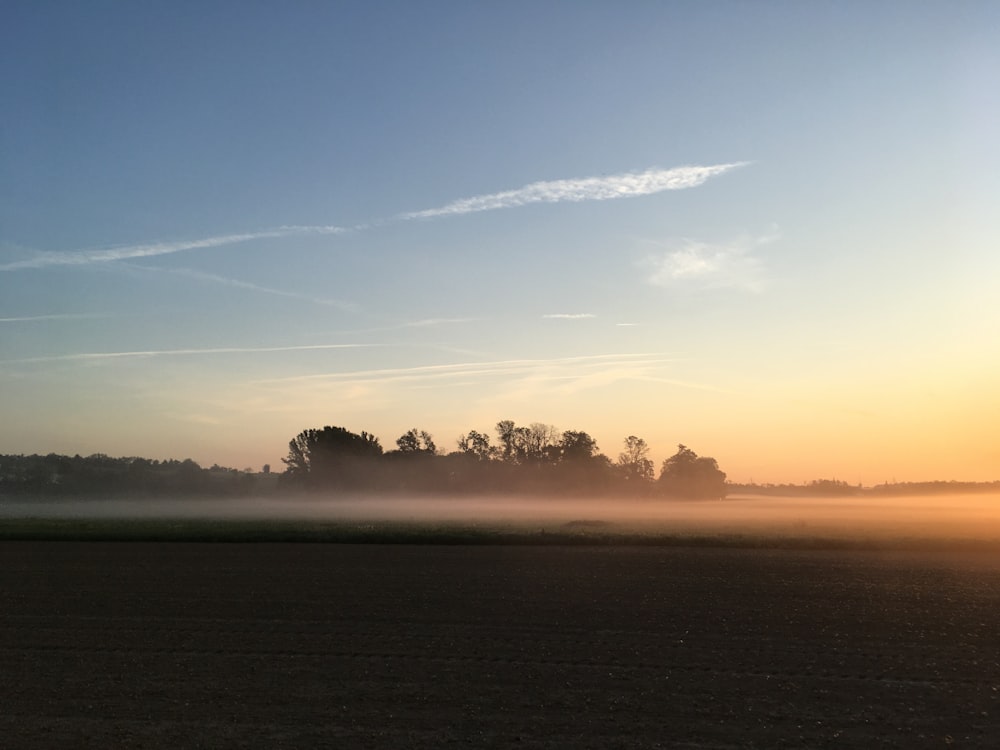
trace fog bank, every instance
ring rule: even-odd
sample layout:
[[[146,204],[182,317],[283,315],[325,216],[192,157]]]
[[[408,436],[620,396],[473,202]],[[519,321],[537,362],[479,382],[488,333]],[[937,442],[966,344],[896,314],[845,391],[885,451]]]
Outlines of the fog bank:
[[[48,501],[0,500],[0,519],[150,519],[327,522],[451,524],[531,530],[661,534],[727,534],[858,539],[901,538],[1000,540],[1000,495],[956,494],[909,497],[779,497],[742,495],[714,501],[580,499],[575,500],[534,497],[308,497],[164,500],[160,499]]]

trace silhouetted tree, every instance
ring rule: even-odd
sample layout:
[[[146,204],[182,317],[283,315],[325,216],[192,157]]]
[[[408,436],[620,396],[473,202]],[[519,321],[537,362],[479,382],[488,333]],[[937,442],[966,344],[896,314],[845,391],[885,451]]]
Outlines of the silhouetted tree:
[[[495,491],[503,485],[502,475],[508,472],[509,466],[499,459],[500,450],[490,445],[490,436],[471,429],[468,434],[460,435],[457,441],[458,450],[446,456],[445,467],[447,474],[447,485],[451,490],[470,491]]]
[[[480,433],[475,430],[471,430],[467,435],[461,435],[458,440],[458,449],[461,454],[473,457],[480,461],[489,461],[493,456],[494,452],[490,444],[490,439],[488,435]]]
[[[535,422],[526,427],[514,427],[514,459],[516,463],[524,465],[539,465],[545,463],[554,463],[558,460],[560,433],[554,426]]]
[[[378,479],[386,489],[393,489],[399,491],[440,491],[446,488],[449,482],[447,468],[442,461],[443,457],[437,455],[437,448],[430,433],[413,428],[405,433],[396,440],[398,448],[385,454],[378,469]]]
[[[496,426],[498,441],[498,452],[500,460],[511,464],[524,465],[538,465],[544,463],[554,463],[559,459],[558,443],[561,435],[554,426],[541,423],[533,423],[528,426],[516,426],[512,420],[501,420]]]
[[[287,467],[286,473],[289,479],[306,483],[313,486],[358,486],[364,483],[365,473],[372,471],[374,461],[384,453],[377,438],[366,432],[356,434],[342,427],[327,426],[321,429],[306,429],[289,442],[289,454],[283,461]]]
[[[205,470],[191,459],[158,461],[131,457],[116,458],[102,454],[66,456],[51,454],[44,456],[0,456],[0,496],[17,494],[67,497],[90,496],[126,496],[136,499],[152,495],[186,496],[246,494],[254,489],[252,481],[239,472],[217,466]]]
[[[551,475],[554,491],[571,492],[575,494],[591,494],[607,489],[614,480],[614,473],[610,459],[599,452],[597,442],[585,431],[567,430],[561,434],[557,448],[558,462],[553,468]]]
[[[808,494],[823,495],[850,495],[857,494],[858,488],[851,486],[845,481],[833,479],[821,479],[810,481],[803,490]]]
[[[567,462],[581,462],[590,460],[597,454],[598,448],[596,441],[586,432],[570,430],[563,432],[558,444],[560,461]]]
[[[659,479],[660,486],[665,493],[669,495],[692,498],[724,498],[726,493],[726,474],[719,469],[715,459],[707,457],[698,457],[694,451],[681,444],[676,454],[664,461]]]
[[[436,454],[437,449],[432,437],[427,431],[419,431],[415,428],[412,428],[397,439],[396,441],[399,451],[406,453],[419,453]]]
[[[511,420],[500,420],[495,427],[497,433],[499,457],[502,461],[509,462],[514,462],[516,459],[516,448],[515,423]]]
[[[648,457],[649,448],[644,440],[635,436],[629,436],[624,440],[625,450],[618,457],[616,465],[622,477],[628,482],[647,482],[652,480],[654,475],[654,463]]]

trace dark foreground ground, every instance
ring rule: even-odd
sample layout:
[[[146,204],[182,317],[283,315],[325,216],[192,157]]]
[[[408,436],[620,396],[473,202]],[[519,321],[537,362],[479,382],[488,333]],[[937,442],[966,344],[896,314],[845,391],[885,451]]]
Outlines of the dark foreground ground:
[[[985,554],[624,547],[1,542],[0,555],[0,746],[6,748],[205,748],[607,747],[997,747],[1000,740],[1000,560]]]

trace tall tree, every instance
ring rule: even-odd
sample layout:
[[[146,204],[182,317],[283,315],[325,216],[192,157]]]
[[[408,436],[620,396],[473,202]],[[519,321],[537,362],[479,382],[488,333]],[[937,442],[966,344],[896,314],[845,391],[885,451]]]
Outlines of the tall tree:
[[[479,432],[475,430],[470,430],[468,434],[461,435],[458,440],[458,446],[459,452],[467,456],[471,456],[480,461],[486,461],[490,460],[494,452],[490,444],[490,439],[488,435]]]
[[[499,456],[502,461],[509,462],[515,461],[516,457],[516,446],[515,423],[511,420],[502,420],[497,423],[495,429],[497,433]]]
[[[396,441],[399,451],[406,453],[415,453],[436,454],[437,450],[436,446],[430,433],[412,428],[397,439]]]
[[[629,482],[645,482],[652,481],[654,474],[654,462],[648,458],[649,449],[645,440],[630,434],[624,441],[625,448],[623,452],[619,454],[616,465],[623,478]]]
[[[313,485],[327,484],[354,485],[359,483],[363,468],[384,453],[377,437],[365,432],[358,434],[341,427],[326,426],[321,429],[307,429],[298,434],[289,444],[289,455],[282,460],[288,466],[286,473],[290,479],[304,481]]]
[[[596,442],[587,432],[568,430],[563,432],[559,442],[560,461],[567,462],[582,462],[590,460],[597,454],[598,447]]]
[[[659,479],[660,486],[666,494],[692,498],[724,498],[726,493],[726,474],[720,470],[715,459],[708,457],[700,457],[692,450],[680,443],[677,453],[664,461]]]
[[[526,427],[515,427],[514,432],[514,448],[516,463],[529,464],[556,463],[559,454],[558,445],[561,436],[558,429],[551,425],[535,422]]]

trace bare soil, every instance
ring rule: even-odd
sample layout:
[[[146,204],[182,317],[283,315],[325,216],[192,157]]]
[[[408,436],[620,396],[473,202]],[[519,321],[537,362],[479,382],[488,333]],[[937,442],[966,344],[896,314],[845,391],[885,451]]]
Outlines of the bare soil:
[[[399,545],[2,542],[0,550],[0,746],[6,748],[239,748],[572,747],[576,748],[997,747],[1000,737],[1000,560],[983,554],[648,547],[409,546]]]

